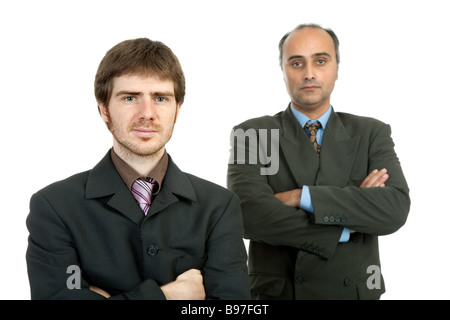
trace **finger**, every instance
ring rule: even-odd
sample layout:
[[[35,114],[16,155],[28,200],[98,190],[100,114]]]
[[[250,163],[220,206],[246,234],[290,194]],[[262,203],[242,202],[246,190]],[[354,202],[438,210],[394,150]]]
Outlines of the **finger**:
[[[380,170],[380,173],[375,177],[373,179],[369,184],[367,187],[378,187],[388,179],[388,175],[386,174],[382,174]]]
[[[364,179],[360,185],[360,187],[368,187],[370,183],[372,183],[379,171],[378,169],[375,169]]]
[[[382,169],[376,176],[376,180],[374,177],[374,179],[370,185],[370,187],[380,187],[388,180],[389,176],[386,169]]]
[[[378,179],[375,186],[381,187],[385,187],[385,182],[389,179],[389,175],[387,173],[385,174]]]
[[[387,174],[387,169],[383,168],[385,169],[379,170],[375,170],[371,172],[361,184],[360,187],[368,188],[371,187],[378,187],[385,182],[386,182],[389,177]]]
[[[376,169],[372,171],[369,175],[365,177],[365,179],[361,182],[360,187],[364,188],[365,187],[366,187],[368,181],[371,176],[375,174],[378,170]]]
[[[105,297],[105,298],[109,298],[110,296],[110,294],[104,290],[98,287],[94,286],[90,286],[90,290],[95,292]]]

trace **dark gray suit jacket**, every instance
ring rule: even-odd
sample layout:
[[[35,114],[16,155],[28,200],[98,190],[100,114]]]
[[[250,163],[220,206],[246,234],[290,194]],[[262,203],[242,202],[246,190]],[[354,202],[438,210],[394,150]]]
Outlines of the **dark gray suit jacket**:
[[[409,190],[394,149],[389,126],[377,120],[333,111],[325,129],[321,149],[321,156],[318,158],[305,132],[288,107],[284,112],[247,121],[235,127],[246,131],[252,128],[259,133],[260,129],[279,130],[279,169],[275,175],[261,175],[262,163],[229,164],[228,175],[228,187],[239,196],[244,217],[245,238],[250,239],[249,266],[251,292],[253,299],[377,299],[384,291],[384,283],[381,277],[379,285],[367,285],[367,281],[373,274],[373,268],[380,268],[378,245],[378,236],[393,233],[405,223],[410,205]],[[302,210],[287,206],[273,196],[276,193],[303,187],[309,185],[314,211],[313,215]],[[390,177],[384,188],[359,188],[360,183],[372,170],[387,168]],[[357,231],[347,243],[337,243],[344,227]],[[238,153],[236,142],[234,152]]]
[[[178,275],[191,268],[197,268],[202,270],[207,299],[249,299],[248,279],[246,262],[247,258],[243,237],[242,217],[238,198],[226,189],[181,171],[170,158],[167,171],[161,191],[156,195],[149,212],[145,218],[135,200],[115,169],[109,152],[98,165],[92,169],[51,185],[32,195],[27,225],[30,233],[28,250],[26,255],[32,299],[101,299],[101,296],[89,290],[89,285],[94,285],[109,292],[113,299],[165,299],[160,286],[175,280]],[[81,270],[81,289],[68,289],[67,282],[72,273],[67,273],[67,267],[77,265]]]

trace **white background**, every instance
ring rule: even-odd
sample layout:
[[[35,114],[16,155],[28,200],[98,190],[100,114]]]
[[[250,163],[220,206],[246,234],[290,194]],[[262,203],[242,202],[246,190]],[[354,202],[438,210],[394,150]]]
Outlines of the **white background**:
[[[248,1],[132,1],[2,1],[0,5],[0,135],[1,139],[0,264],[0,299],[30,299],[25,259],[28,233],[25,224],[31,194],[48,184],[93,167],[111,147],[112,139],[98,114],[93,92],[93,81],[98,64],[108,49],[122,40],[143,37],[161,41],[168,45],[180,59],[187,79],[187,95],[168,150],[181,169],[225,186],[229,146],[228,141],[231,128],[246,119],[279,112],[287,107],[289,100],[278,64],[278,41],[285,33],[301,23],[312,22],[334,29],[341,41],[341,62],[338,81],[331,100],[335,110],[378,118],[391,125],[396,148],[411,190],[412,206],[407,224],[395,234],[380,238],[380,250],[387,291],[382,299],[449,299],[449,205],[448,134],[449,49],[450,24],[445,0],[412,1],[389,0],[365,1]]]

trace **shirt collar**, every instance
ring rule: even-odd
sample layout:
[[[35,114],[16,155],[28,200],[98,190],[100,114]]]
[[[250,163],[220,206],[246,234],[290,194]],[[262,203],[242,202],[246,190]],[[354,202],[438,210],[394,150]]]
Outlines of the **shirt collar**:
[[[129,190],[131,190],[132,185],[134,181],[140,178],[144,179],[148,177],[142,177],[130,166],[116,154],[113,148],[111,148],[111,158],[114,165],[117,171]],[[150,172],[148,176],[156,180],[158,184],[159,188],[153,193],[153,195],[157,194],[161,189],[163,180],[167,171],[168,163],[168,155],[166,151],[165,151],[163,156],[154,168]]]
[[[326,112],[320,117],[316,120],[312,120],[301,112],[296,109],[290,104],[291,111],[292,111],[295,117],[300,124],[303,129],[307,122],[320,122],[323,129],[325,129],[326,126],[329,119],[331,115],[332,108],[330,104],[330,106]]]

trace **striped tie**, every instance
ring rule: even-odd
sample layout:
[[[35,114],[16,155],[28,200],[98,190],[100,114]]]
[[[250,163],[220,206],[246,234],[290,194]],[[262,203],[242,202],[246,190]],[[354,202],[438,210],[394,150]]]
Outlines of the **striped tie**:
[[[140,208],[146,216],[151,204],[152,196],[152,192],[154,188],[157,184],[156,180],[148,177],[147,182],[141,179],[137,179],[133,184],[131,190],[134,197],[139,204]]]

